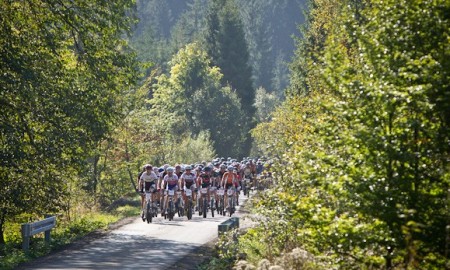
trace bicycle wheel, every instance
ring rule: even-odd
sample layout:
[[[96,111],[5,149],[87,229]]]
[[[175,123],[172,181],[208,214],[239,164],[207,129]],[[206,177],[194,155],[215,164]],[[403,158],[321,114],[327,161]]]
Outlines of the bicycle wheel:
[[[152,220],[152,216],[150,203],[148,202],[147,201],[146,210],[145,216],[147,223],[150,223]]]
[[[207,200],[208,199],[204,198],[203,203],[203,208],[202,210],[203,214],[203,218],[206,218],[207,214]]]
[[[174,206],[173,201],[170,201],[169,204],[169,214],[168,212],[169,217],[169,221],[173,220],[174,214]]]
[[[181,217],[181,207],[180,198],[178,198],[176,204],[176,211],[178,215],[178,217]]]
[[[192,219],[192,202],[189,200],[187,204],[187,216],[188,220]]]
[[[224,216],[225,214],[225,208],[224,201],[224,197],[222,196],[220,200],[220,205],[221,215]]]
[[[211,208],[210,206],[211,210],[211,216],[214,217],[215,202],[214,198],[211,198]]]

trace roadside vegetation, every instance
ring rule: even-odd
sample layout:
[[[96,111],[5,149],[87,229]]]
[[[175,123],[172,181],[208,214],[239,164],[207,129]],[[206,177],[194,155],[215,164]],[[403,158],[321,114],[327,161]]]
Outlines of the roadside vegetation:
[[[277,186],[255,201],[254,209],[259,225],[232,239],[211,263],[211,269],[216,265],[234,265],[234,269],[293,269],[446,269],[450,267],[450,196],[449,137],[450,131],[449,64],[450,32],[448,27],[450,6],[448,1],[312,1],[306,24],[302,28],[305,37],[298,40],[296,55],[291,65],[291,85],[287,92],[288,98],[271,116],[271,120],[260,124],[252,131],[262,153],[275,157],[277,161],[273,168]]]
[[[272,266],[336,269],[450,269],[450,95],[450,21],[450,1],[444,0],[253,0],[142,0],[66,0],[56,1],[30,0],[26,1],[3,1],[0,5],[0,146],[0,257],[2,266],[9,267],[38,256],[135,212],[125,206],[105,214],[100,214],[125,194],[135,190],[137,174],[147,162],[154,165],[198,162],[220,156],[266,156],[274,159],[272,170],[277,187],[262,194],[253,206],[259,225],[244,233],[221,240],[211,268],[265,269]],[[20,223],[42,219],[45,214],[58,215],[58,225],[49,248],[36,238],[28,255],[20,251]]]
[[[29,217],[23,216],[16,219],[17,223],[10,222],[6,224],[8,234],[5,235],[7,243],[0,251],[0,269],[13,269],[21,263],[25,263],[53,252],[56,252],[92,233],[106,231],[113,224],[127,217],[137,216],[139,213],[139,208],[140,198],[135,194],[131,194],[130,196],[122,198],[115,203],[115,207],[104,211],[88,209],[81,210],[70,220],[64,219],[64,215],[57,216],[57,226],[51,230],[51,240],[50,244],[45,244],[43,233],[36,235],[32,237],[29,251],[25,252],[22,249],[22,238],[20,233],[21,223],[28,223]]]

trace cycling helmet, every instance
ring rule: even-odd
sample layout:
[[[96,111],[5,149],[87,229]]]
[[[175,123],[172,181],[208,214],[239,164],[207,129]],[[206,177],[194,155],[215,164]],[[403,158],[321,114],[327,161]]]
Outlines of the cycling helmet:
[[[233,171],[235,168],[232,166],[228,166],[227,170],[228,168],[228,171]]]
[[[161,166],[158,170],[158,172],[161,172],[159,173],[164,172],[164,168],[162,167]]]
[[[149,170],[153,169],[152,165],[148,164],[146,164],[145,167],[145,169],[151,169]]]
[[[228,167],[224,164],[221,164],[220,167],[221,169],[225,169]]]
[[[212,170],[212,168],[208,166],[207,165],[204,169],[205,172],[208,172]]]
[[[173,167],[169,167],[165,170],[167,170],[167,172],[174,172],[174,168]]]
[[[192,166],[189,165],[185,167],[185,170],[192,170]]]

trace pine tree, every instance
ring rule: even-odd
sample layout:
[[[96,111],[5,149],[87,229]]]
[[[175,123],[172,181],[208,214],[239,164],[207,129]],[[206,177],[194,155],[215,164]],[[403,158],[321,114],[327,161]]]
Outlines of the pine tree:
[[[204,39],[206,50],[212,59],[214,65],[219,67],[223,74],[223,82],[230,85],[236,92],[241,101],[242,107],[247,117],[247,121],[243,124],[245,129],[250,129],[254,126],[253,119],[255,112],[254,104],[255,96],[255,91],[252,81],[252,72],[249,63],[249,54],[244,31],[238,8],[233,0],[221,1],[213,0],[211,4],[207,18],[207,31]],[[249,134],[242,154],[246,154],[250,151],[251,141]]]

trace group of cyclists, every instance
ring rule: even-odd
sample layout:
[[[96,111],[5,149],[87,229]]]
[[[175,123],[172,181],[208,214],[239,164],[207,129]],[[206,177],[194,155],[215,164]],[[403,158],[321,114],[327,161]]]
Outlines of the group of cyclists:
[[[188,211],[191,213],[191,207],[194,208],[192,211],[199,211],[199,215],[206,217],[206,211],[211,210],[213,217],[215,208],[223,216],[227,212],[231,216],[234,211],[234,205],[239,205],[239,194],[242,189],[245,195],[249,193],[252,188],[257,187],[257,181],[261,180],[261,175],[266,175],[270,174],[270,161],[263,157],[258,159],[248,158],[238,161],[229,157],[230,158],[216,158],[209,162],[203,161],[196,164],[177,164],[173,166],[166,164],[160,167],[145,164],[142,170],[138,175],[138,181],[137,190],[141,195],[141,215],[144,222],[146,219],[145,204],[146,198],[151,201],[155,210],[152,212],[152,216],[156,217],[159,210],[162,216],[170,218],[170,212],[172,204],[169,205],[169,200],[176,202],[177,213],[181,216]],[[205,202],[208,207],[206,207],[200,202]],[[220,196],[223,196],[222,201]]]

